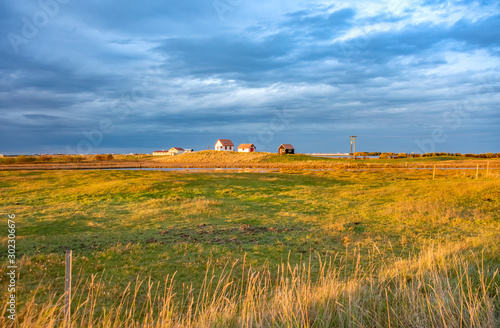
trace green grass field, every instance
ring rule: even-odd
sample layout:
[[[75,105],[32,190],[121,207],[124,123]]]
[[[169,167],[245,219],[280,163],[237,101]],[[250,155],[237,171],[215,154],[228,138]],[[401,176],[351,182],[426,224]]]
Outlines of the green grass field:
[[[456,327],[452,324],[443,324],[443,318],[479,327],[500,322],[499,280],[500,256],[500,181],[497,173],[475,180],[473,170],[440,172],[433,181],[431,172],[422,170],[349,171],[277,173],[198,173],[143,171],[34,171],[0,172],[0,186],[5,232],[1,234],[2,250],[7,248],[7,214],[15,214],[17,227],[18,287],[18,326],[61,325],[60,305],[50,308],[64,292],[64,254],[67,247],[73,250],[73,280],[80,286],[73,302],[75,324],[92,326],[113,318],[127,318],[126,326],[138,326],[146,321],[162,326],[165,322],[154,321],[164,312],[152,309],[133,313],[113,312],[128,285],[137,287],[136,279],[163,283],[175,273],[168,290],[159,287],[158,300],[172,294],[171,326],[253,326],[297,326],[326,327],[333,322],[346,327],[370,326],[371,319],[381,326],[401,327],[429,323],[437,327]],[[234,300],[249,297],[250,289],[228,287],[215,302],[197,298],[199,293],[208,299],[219,292],[215,283],[211,286],[206,280],[222,281],[228,286],[248,286],[252,273],[265,272],[271,277],[289,272],[292,277],[309,277],[297,285],[307,286],[309,301],[311,289],[327,290],[325,276],[337,271],[338,284],[353,281],[362,285],[373,284],[368,296],[360,297],[357,310],[342,310],[338,316],[329,314],[335,321],[326,321],[325,310],[313,321],[309,302],[304,303],[305,312],[296,318],[281,317],[278,311],[262,314],[273,306],[255,307],[260,315],[249,319],[247,310],[239,308]],[[410,309],[396,295],[415,281],[429,281],[434,274],[449,285],[469,286],[470,291],[463,294],[464,313],[443,313],[426,294],[429,310]],[[100,293],[92,309],[93,319],[85,318],[84,304],[94,285],[88,282],[94,273],[101,283]],[[258,281],[272,293],[277,287],[288,289],[285,279]],[[134,298],[137,304],[147,304],[151,297],[149,288],[138,288]],[[466,306],[475,293],[483,292],[475,313]],[[189,312],[193,306],[183,302],[184,297],[209,310]],[[214,313],[214,303],[224,316],[207,317],[206,313]],[[410,323],[402,320],[410,312],[418,317]],[[360,304],[376,294],[372,307]],[[6,292],[8,281],[2,278],[0,288]],[[6,277],[7,265],[1,265],[0,276]],[[292,270],[295,266],[308,269],[301,274]],[[330,269],[322,269],[320,261],[331,263]],[[446,306],[454,309],[455,298],[451,297]],[[0,260],[7,264],[7,254],[4,250]],[[425,283],[414,288],[422,292]],[[336,303],[345,301],[341,293]],[[7,324],[5,312],[1,324]],[[428,282],[429,288],[439,289]]]

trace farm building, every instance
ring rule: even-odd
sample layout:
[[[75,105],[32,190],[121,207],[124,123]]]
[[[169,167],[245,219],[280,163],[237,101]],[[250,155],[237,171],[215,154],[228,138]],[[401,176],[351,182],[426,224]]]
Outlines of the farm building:
[[[162,150],[154,151],[152,154],[156,156],[170,156],[182,154],[182,153],[187,152],[183,148],[177,147],[173,147],[167,151],[166,150]]]
[[[156,156],[169,155],[169,152],[164,150],[160,150],[156,151],[152,151],[154,152],[152,154]]]
[[[231,140],[227,139],[218,139],[215,145],[215,150],[220,151],[234,151],[234,145]]]
[[[279,148],[278,149],[278,154],[294,154],[294,147],[290,144],[281,144]]]
[[[185,152],[183,148],[177,147],[172,147],[170,150],[169,148],[168,155],[174,156],[176,155],[183,154]]]
[[[255,152],[256,148],[255,145],[251,144],[240,144],[237,149],[239,153],[240,152]]]

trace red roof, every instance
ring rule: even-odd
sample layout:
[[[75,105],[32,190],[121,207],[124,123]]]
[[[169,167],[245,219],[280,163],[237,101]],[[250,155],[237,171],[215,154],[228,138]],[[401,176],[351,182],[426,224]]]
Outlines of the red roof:
[[[181,151],[185,150],[184,149],[179,147],[173,147],[170,149],[175,149]]]
[[[294,147],[290,144],[280,144],[282,145],[278,148],[282,148],[283,147],[285,149],[294,149]]]
[[[216,144],[220,141],[223,146],[234,146],[234,145],[230,139],[218,139],[216,143]]]
[[[252,144],[241,144],[238,147],[238,149],[255,148],[257,148]]]

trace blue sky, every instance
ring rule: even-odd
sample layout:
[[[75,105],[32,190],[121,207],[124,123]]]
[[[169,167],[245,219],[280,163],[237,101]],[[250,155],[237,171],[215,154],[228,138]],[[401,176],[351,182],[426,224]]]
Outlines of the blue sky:
[[[349,152],[350,135],[357,135],[357,151],[425,152],[430,151],[465,152],[500,152],[500,6],[498,1],[420,1],[218,0],[108,1],[44,0],[39,1],[2,1],[0,7],[0,153],[116,153],[145,152],[177,146],[199,150],[213,147],[217,138],[231,138],[235,144],[254,143],[260,151],[275,151],[280,143],[292,143],[299,152]]]

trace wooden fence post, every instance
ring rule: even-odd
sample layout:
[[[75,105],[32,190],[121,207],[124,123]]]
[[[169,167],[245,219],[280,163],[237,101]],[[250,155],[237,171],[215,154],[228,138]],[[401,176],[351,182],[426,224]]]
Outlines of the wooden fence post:
[[[488,178],[489,174],[489,163],[490,163],[488,160],[487,165],[486,175]]]
[[[64,327],[70,327],[71,313],[71,283],[72,261],[72,250],[67,248],[66,252],[66,256],[65,277],[65,291],[64,314]]]
[[[436,167],[436,165],[434,165],[433,174],[433,181],[435,179]]]
[[[479,164],[477,164],[476,175],[476,181],[478,179],[479,175]]]

